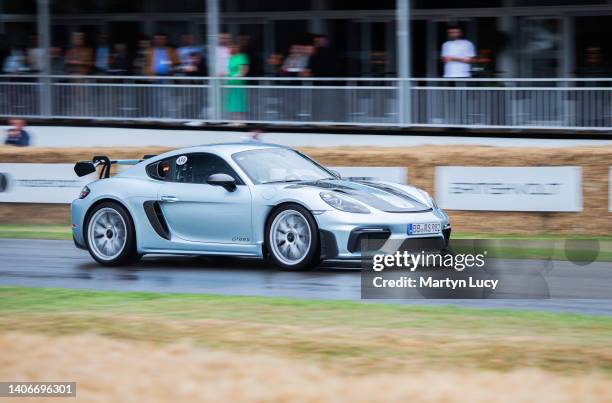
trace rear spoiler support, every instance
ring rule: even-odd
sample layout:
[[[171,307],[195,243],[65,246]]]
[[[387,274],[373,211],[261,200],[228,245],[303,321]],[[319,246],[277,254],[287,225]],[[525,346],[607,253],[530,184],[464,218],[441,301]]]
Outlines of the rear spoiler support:
[[[110,177],[111,166],[114,164],[121,165],[135,165],[147,158],[151,158],[151,155],[146,155],[143,159],[123,160],[112,160],[107,156],[94,156],[91,161],[79,161],[75,164],[74,169],[75,173],[80,177],[96,172],[98,166],[103,165],[99,175],[99,179],[104,179]]]

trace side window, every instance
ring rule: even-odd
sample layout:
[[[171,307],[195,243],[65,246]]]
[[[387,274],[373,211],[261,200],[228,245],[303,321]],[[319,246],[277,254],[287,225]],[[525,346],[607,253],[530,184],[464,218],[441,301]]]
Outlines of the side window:
[[[174,161],[175,157],[171,157],[148,165],[146,169],[147,173],[151,178],[160,180],[167,181],[171,179],[171,175],[172,165]]]
[[[213,154],[202,153],[189,154],[181,155],[174,158],[174,168],[172,171],[172,181],[184,183],[198,183],[202,184],[206,183],[208,177],[213,174],[224,173],[233,177],[238,185],[244,184],[241,179],[225,160],[220,157]]]

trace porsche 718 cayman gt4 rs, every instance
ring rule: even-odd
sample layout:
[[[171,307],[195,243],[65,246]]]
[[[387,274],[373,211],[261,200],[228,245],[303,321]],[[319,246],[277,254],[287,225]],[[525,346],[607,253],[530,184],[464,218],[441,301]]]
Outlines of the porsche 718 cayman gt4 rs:
[[[71,206],[74,243],[78,246],[88,250],[94,259],[103,265],[121,265],[136,262],[145,254],[220,255],[267,258],[284,269],[303,269],[315,266],[322,260],[361,259],[364,255],[363,246],[372,241],[379,246],[390,240],[411,241],[417,239],[429,239],[445,245],[451,235],[448,217],[427,193],[411,186],[358,178],[343,178],[297,151],[283,146],[254,143],[238,143],[199,146],[177,150],[139,160],[111,160],[104,155],[75,164],[75,172],[81,176],[100,170],[100,179],[88,184]],[[134,165],[110,177],[112,164]]]

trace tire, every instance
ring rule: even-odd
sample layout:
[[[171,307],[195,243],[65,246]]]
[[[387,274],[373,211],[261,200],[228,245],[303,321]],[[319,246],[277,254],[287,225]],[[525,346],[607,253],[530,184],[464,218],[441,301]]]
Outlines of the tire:
[[[287,270],[301,270],[313,268],[320,263],[320,244],[318,228],[316,222],[308,210],[300,205],[291,203],[279,206],[270,216],[266,224],[265,233],[266,247],[269,259],[280,268]]]
[[[84,233],[85,241],[88,250],[93,259],[99,263],[106,266],[117,266],[133,264],[139,261],[142,256],[137,253],[136,248],[136,241],[134,224],[127,210],[121,204],[114,202],[102,202],[93,209],[88,215],[86,220]]]

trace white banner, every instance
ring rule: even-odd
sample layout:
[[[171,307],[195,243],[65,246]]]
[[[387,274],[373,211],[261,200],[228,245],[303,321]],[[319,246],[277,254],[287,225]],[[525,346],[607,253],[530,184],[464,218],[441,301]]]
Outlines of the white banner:
[[[365,178],[401,184],[408,184],[407,175],[407,168],[403,167],[330,167],[328,168],[335,171],[345,178],[353,177],[360,178]]]
[[[96,173],[80,178],[73,171],[74,164],[47,164],[25,163],[0,163],[0,202],[41,203],[69,203],[77,197],[82,187],[96,179]]]
[[[552,212],[582,212],[582,171],[580,167],[571,166],[559,167],[456,167],[444,166],[436,167],[435,178],[436,201],[441,208],[452,210]]]
[[[74,164],[48,164],[26,163],[0,163],[0,202],[39,203],[69,203],[77,197],[82,187],[96,179],[97,174],[92,174],[81,178],[77,177],[73,170]],[[403,184],[407,183],[407,169],[402,167],[330,167],[345,177],[361,177]]]

